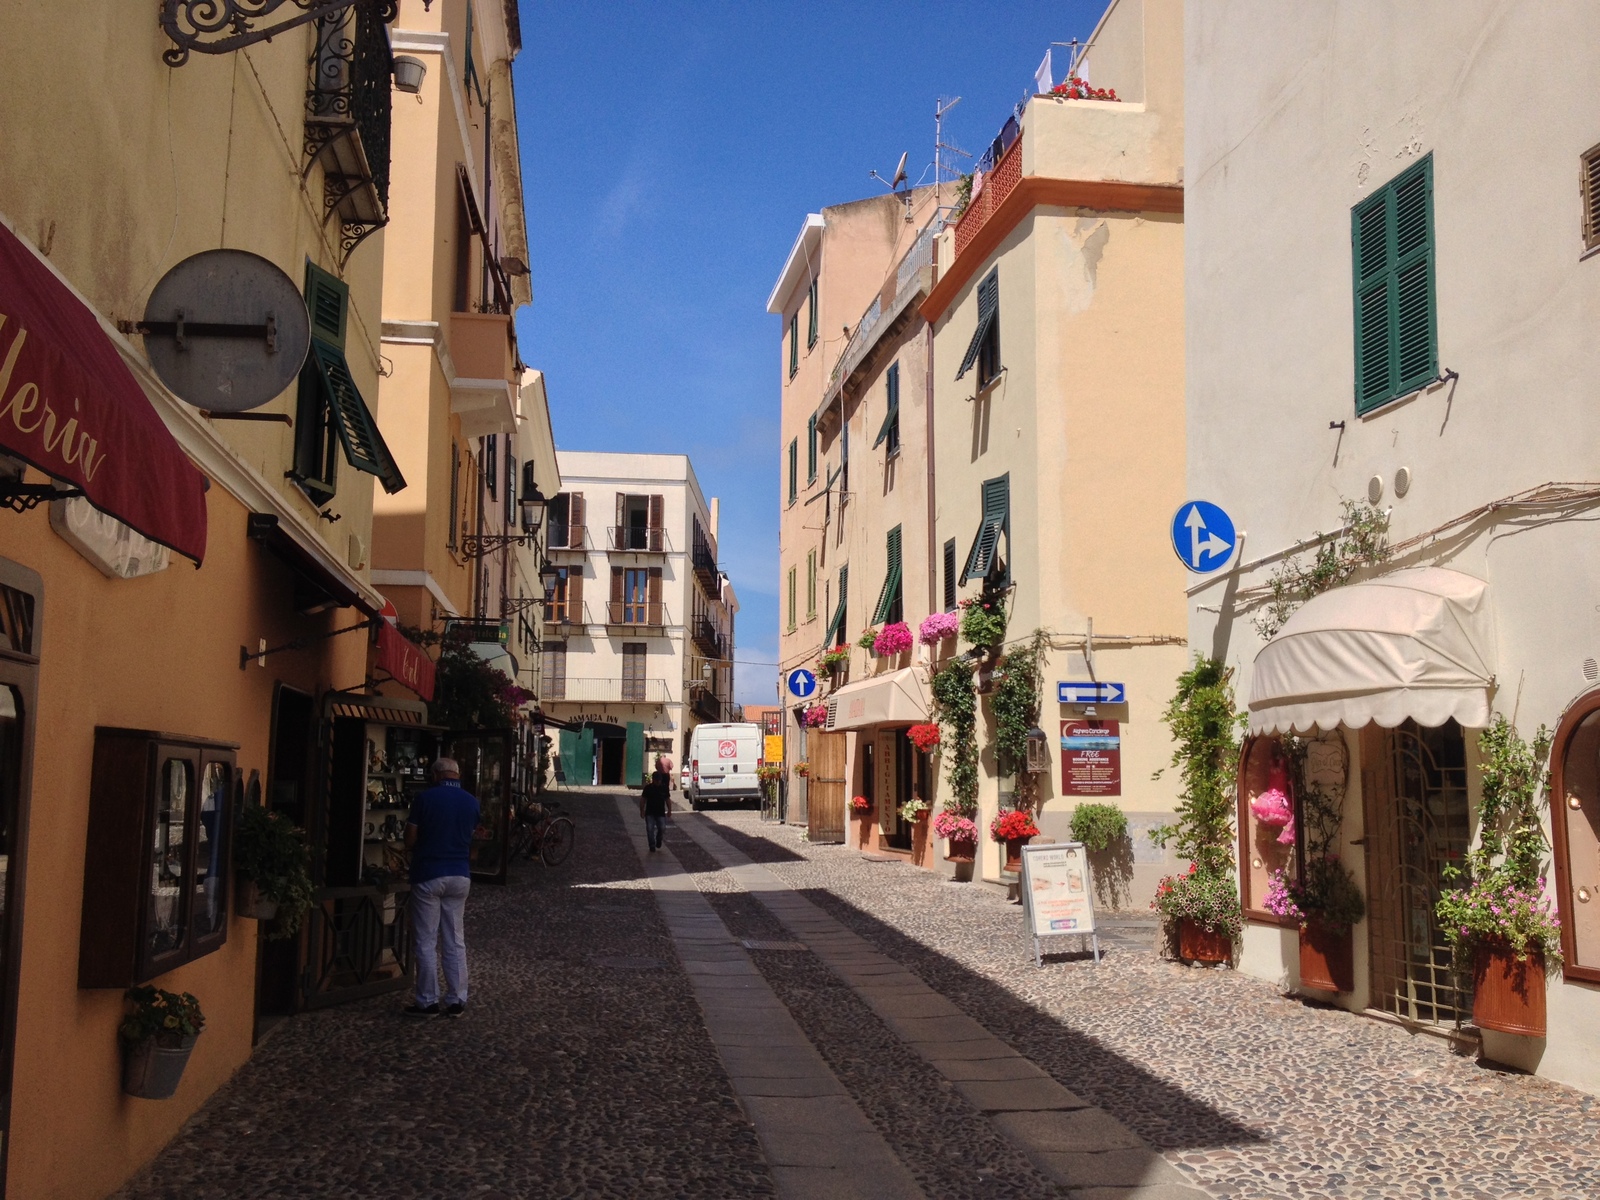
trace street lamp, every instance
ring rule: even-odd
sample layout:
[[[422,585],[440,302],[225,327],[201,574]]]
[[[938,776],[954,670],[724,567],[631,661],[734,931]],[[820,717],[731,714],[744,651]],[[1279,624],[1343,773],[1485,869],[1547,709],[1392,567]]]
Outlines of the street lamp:
[[[539,571],[538,576],[543,587],[545,602],[549,603],[554,600],[554,595],[557,584],[562,577],[562,570],[547,560],[545,560]]]
[[[530,537],[539,530],[547,504],[547,500],[540,491],[536,484],[529,480],[531,486],[525,487],[523,494],[518,502],[522,530]]]

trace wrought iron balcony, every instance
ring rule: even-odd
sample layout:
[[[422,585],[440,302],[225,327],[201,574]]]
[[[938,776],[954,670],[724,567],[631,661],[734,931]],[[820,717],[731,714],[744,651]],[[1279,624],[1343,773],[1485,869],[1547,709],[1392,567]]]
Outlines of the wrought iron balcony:
[[[719,594],[718,581],[718,567],[715,553],[707,542],[696,538],[692,552],[692,563],[695,574],[709,596],[715,597]]]
[[[726,706],[725,703],[706,688],[695,689],[691,705],[691,712],[707,723],[721,723]]]
[[[557,701],[587,703],[631,703],[664,704],[670,702],[666,679],[570,678],[561,677],[553,678],[547,675],[542,681],[541,700],[545,702]]]
[[[666,615],[664,607],[660,602],[634,601],[612,601],[607,603],[607,623],[612,626],[660,628],[666,623]]]
[[[665,529],[658,527],[632,526],[610,526],[608,530],[608,550],[615,552],[666,553],[671,551],[670,540]]]
[[[691,628],[691,635],[695,643],[705,654],[708,658],[719,660],[726,658],[726,639],[711,619],[704,615],[698,615],[694,618]]]
[[[393,19],[395,5],[384,0],[354,0],[347,7],[324,12],[315,18],[316,44],[310,63],[311,78],[306,97],[305,146],[307,174],[313,163],[321,163],[324,171],[324,221],[339,220],[342,262],[370,234],[387,223],[387,202],[389,186],[392,58],[384,23]]]
[[[558,634],[563,630],[580,629],[590,624],[590,616],[587,604],[575,604],[564,602],[550,602],[545,605],[544,622],[550,630]]]

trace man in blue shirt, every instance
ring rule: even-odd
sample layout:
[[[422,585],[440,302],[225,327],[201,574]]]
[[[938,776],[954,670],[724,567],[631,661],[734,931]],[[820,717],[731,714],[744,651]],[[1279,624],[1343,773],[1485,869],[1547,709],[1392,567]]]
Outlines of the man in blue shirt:
[[[442,925],[445,987],[442,1013],[454,1018],[464,1014],[467,998],[467,968],[463,925],[464,907],[470,886],[470,852],[480,821],[480,802],[462,787],[458,762],[441,756],[431,765],[435,785],[421,792],[412,803],[406,830],[406,845],[410,851],[411,915],[416,971],[414,1002],[403,1011],[409,1017],[426,1018],[441,1015],[438,976],[439,960],[438,943]]]

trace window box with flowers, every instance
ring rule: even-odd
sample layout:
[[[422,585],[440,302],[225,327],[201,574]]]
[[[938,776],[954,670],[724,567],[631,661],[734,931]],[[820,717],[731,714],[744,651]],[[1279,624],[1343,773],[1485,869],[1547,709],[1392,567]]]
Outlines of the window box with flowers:
[[[1006,626],[1006,615],[1003,591],[985,591],[982,595],[961,600],[960,634],[963,639],[978,648],[998,647],[1004,641]]]
[[[1050,94],[1065,99],[1082,99],[1120,102],[1120,98],[1116,95],[1115,89],[1097,88],[1091,87],[1087,81],[1077,76],[1070,76],[1061,83],[1053,87]]]
[[[876,634],[872,648],[874,654],[881,658],[892,658],[910,649],[914,643],[913,636],[906,622],[891,622]]]
[[[825,727],[827,720],[827,704],[818,704],[809,706],[802,710],[801,720],[804,727],[810,729],[819,729]]]
[[[1029,840],[1040,832],[1030,813],[1020,809],[1002,810],[990,823],[990,836],[995,842],[1003,844],[1006,849],[1006,858],[1002,869],[1007,872],[1020,873],[1022,848]]]
[[[932,751],[941,744],[941,730],[939,725],[935,723],[923,723],[910,726],[905,734],[918,751],[925,753]]]
[[[849,648],[841,646],[824,651],[816,660],[816,667],[820,673],[836,681],[841,674],[848,668],[850,653]]]
[[[127,1095],[147,1099],[167,1099],[175,1094],[193,1049],[206,1022],[197,999],[189,993],[175,993],[149,986],[129,988],[125,996],[130,1006],[119,1029],[119,1039],[123,1053],[123,1090]]]
[[[958,613],[941,612],[932,614],[922,621],[918,630],[918,639],[923,645],[934,646],[955,637],[960,628],[961,618]]]
[[[875,643],[879,632],[874,627],[868,626],[860,635],[857,640],[856,645],[866,650],[871,654],[875,654]]]

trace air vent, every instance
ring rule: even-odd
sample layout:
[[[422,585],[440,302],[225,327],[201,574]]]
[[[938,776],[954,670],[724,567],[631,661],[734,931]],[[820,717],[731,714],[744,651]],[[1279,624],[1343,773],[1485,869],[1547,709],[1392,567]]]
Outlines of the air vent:
[[[1593,657],[1588,657],[1583,661],[1582,672],[1585,680],[1590,683],[1594,683],[1600,679],[1600,663]]]
[[[1412,473],[1409,467],[1400,467],[1394,476],[1393,489],[1396,497],[1403,497],[1409,492],[1412,482]]]
[[[824,728],[830,731],[835,728],[835,723],[837,704],[837,699],[830,699],[827,703],[827,716]]]
[[[1367,496],[1370,503],[1375,505],[1381,501],[1384,491],[1384,479],[1378,475],[1374,475],[1369,481],[1367,487]]]

